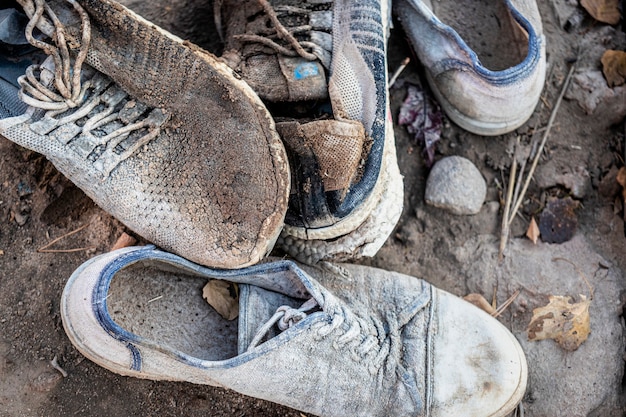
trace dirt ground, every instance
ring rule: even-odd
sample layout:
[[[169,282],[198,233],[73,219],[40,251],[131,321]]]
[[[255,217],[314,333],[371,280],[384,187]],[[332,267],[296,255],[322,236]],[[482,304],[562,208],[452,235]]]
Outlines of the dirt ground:
[[[71,345],[62,328],[58,304],[66,280],[77,267],[92,256],[108,251],[126,228],[99,208],[59,173],[43,156],[21,148],[0,136],[0,416],[106,416],[119,415],[176,416],[302,416],[300,412],[218,388],[181,383],[147,381],[118,376],[86,360]],[[624,32],[594,22],[587,16],[569,31],[563,29],[564,18],[577,7],[567,0],[539,1],[548,45],[548,78],[541,102],[531,120],[516,132],[491,139],[470,134],[446,121],[436,156],[461,155],[474,162],[488,182],[487,199],[479,215],[459,217],[426,205],[423,198],[428,170],[421,157],[419,146],[409,137],[404,127],[395,126],[399,165],[405,180],[404,213],[394,233],[376,257],[360,262],[416,276],[458,295],[468,294],[463,264],[454,255],[453,250],[477,235],[500,235],[502,186],[508,178],[515,138],[528,145],[534,132],[546,125],[570,65],[577,57],[581,68],[599,69],[599,57],[605,48],[625,49]],[[578,230],[601,255],[622,271],[626,271],[626,242],[620,190],[614,178],[624,163],[624,95],[601,99],[593,114],[587,114],[574,94],[574,85],[559,109],[539,167],[540,178],[531,185],[521,216],[513,225],[512,236],[524,236],[529,217],[541,211],[548,195],[576,195]],[[171,31],[212,51],[219,52],[219,41],[205,29],[213,26],[210,1],[176,0],[159,9],[151,2],[128,0],[124,2]],[[404,58],[413,56],[398,24],[389,42],[389,68],[392,73]],[[39,253],[37,249],[85,224],[85,228],[53,245],[55,249],[79,249],[73,252]],[[406,92],[406,85],[390,90],[394,121]],[[400,79],[418,83],[422,73],[414,58]],[[55,358],[68,375],[64,376],[49,364]],[[511,294],[497,293],[500,303]],[[492,290],[484,294],[491,300]]]

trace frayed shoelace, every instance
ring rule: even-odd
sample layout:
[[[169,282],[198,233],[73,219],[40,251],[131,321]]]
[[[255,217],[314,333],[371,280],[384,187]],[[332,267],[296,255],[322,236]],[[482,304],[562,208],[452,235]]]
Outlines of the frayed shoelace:
[[[233,36],[236,39],[245,42],[262,44],[269,47],[278,53],[286,56],[293,57],[299,56],[310,61],[320,60],[325,67],[329,68],[330,62],[325,51],[318,45],[314,42],[297,40],[294,35],[302,33],[309,33],[313,28],[309,25],[287,28],[281,23],[278,16],[280,13],[295,14],[308,14],[309,10],[292,6],[278,6],[275,8],[270,4],[268,0],[256,0],[272,23],[274,29],[262,34],[241,34]],[[214,5],[216,24],[219,33],[222,33],[221,10],[223,0],[215,0]],[[283,40],[289,47],[282,46],[271,38],[277,38]]]
[[[88,144],[82,146],[84,155],[94,162],[108,150],[109,161],[102,161],[95,166],[107,177],[120,162],[131,156],[144,145],[159,135],[161,127],[168,119],[167,113],[160,109],[149,110],[147,106],[132,99],[107,77],[97,72],[88,80],[80,80],[84,76],[83,65],[86,59],[91,39],[91,25],[86,11],[74,0],[66,0],[81,18],[81,41],[70,36],[54,12],[44,0],[18,0],[30,18],[25,33],[27,40],[34,46],[44,51],[50,58],[42,65],[31,65],[18,80],[20,88],[18,95],[23,102],[34,108],[46,111],[43,117],[31,125],[31,130],[44,135],[59,127],[66,127],[54,137],[66,144],[79,134]],[[37,39],[32,35],[35,26],[54,39],[55,45]],[[114,150],[134,132],[141,132],[127,148]],[[81,127],[74,123],[84,118]],[[121,109],[120,105],[124,100],[128,100]],[[122,118],[126,123],[118,123]],[[75,54],[69,51],[79,50]]]
[[[381,344],[378,338],[368,331],[370,326],[362,319],[356,316],[348,310],[340,307],[336,313],[331,315],[331,320],[324,323],[317,323],[315,327],[317,340],[324,338],[337,329],[342,328],[342,333],[333,343],[333,347],[338,350],[350,346],[351,358],[356,362],[362,362],[367,356],[371,358],[368,365],[369,370],[373,375],[383,365],[391,349],[391,342],[388,336]],[[250,351],[259,345],[263,339],[275,324],[282,331],[289,329],[307,317],[307,313],[319,307],[318,302],[312,297],[298,308],[287,306],[278,307],[275,313],[258,331],[246,351]],[[378,332],[384,332],[382,324],[375,325]],[[347,330],[342,326],[345,322]]]

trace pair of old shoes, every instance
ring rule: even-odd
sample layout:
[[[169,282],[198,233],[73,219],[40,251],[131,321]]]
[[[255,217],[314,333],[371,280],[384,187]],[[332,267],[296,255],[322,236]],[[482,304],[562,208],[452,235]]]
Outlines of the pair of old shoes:
[[[80,351],[98,364],[124,375],[218,385],[319,415],[358,415],[503,416],[519,402],[526,387],[525,357],[514,337],[497,321],[464,302],[417,279],[370,268],[342,265],[347,277],[282,261],[257,264],[278,240],[288,253],[307,264],[374,254],[390,233],[402,209],[402,189],[388,108],[385,55],[389,5],[386,1],[276,1],[216,2],[217,18],[227,46],[222,60],[179,39],[111,0],[22,0],[28,21],[25,38],[48,56],[17,80],[19,99],[29,107],[0,121],[0,134],[47,157],[97,203],[142,236],[178,256],[149,247],[123,249],[91,259],[72,275],[63,294],[61,312],[67,334]],[[516,127],[530,115],[541,87],[544,50],[536,7],[528,2],[507,2],[507,13],[528,37],[527,58],[503,71],[487,71],[454,30],[440,22],[421,1],[398,2],[398,12],[428,70],[432,86],[451,118],[467,129],[491,135]],[[239,284],[239,319],[227,322],[202,301],[199,290],[209,278]],[[520,91],[529,94],[520,109],[509,108]]]
[[[220,59],[159,28],[113,1],[24,0],[25,39],[34,47],[29,58],[33,63],[14,83],[13,102],[16,95],[29,109],[15,108],[11,117],[0,119],[0,135],[47,156],[55,166],[104,209],[147,240],[198,263],[217,268],[241,268],[258,262],[279,242],[286,252],[307,263],[374,255],[388,237],[402,212],[403,189],[395,154],[393,131],[388,109],[385,52],[387,16],[378,0],[366,5],[314,1],[274,7],[265,0],[216,2],[218,22],[226,40],[226,51]],[[16,62],[22,57],[16,47],[7,54]],[[342,31],[331,27],[340,20]]]

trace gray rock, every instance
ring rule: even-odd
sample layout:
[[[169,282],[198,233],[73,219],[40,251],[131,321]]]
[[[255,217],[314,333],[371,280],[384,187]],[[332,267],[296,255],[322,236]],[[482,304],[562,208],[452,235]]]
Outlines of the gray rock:
[[[480,172],[472,162],[465,158],[457,156],[450,156],[442,159],[434,165],[427,179],[425,197],[427,203],[436,207],[443,208],[455,214],[462,215],[471,215],[479,212],[485,199],[487,189],[485,180]]]
[[[499,319],[518,337],[527,357],[529,373],[528,387],[523,404],[527,416],[607,416],[620,415],[619,395],[624,367],[624,330],[620,294],[626,286],[622,273],[599,255],[582,235],[578,234],[571,240],[562,244],[532,244],[528,239],[514,239],[509,243],[503,262],[499,264],[497,258],[498,240],[492,236],[478,236],[457,249],[454,255],[463,264],[468,293],[481,293],[491,301],[494,283],[498,283],[498,306],[519,288],[521,293]],[[526,331],[534,309],[548,304],[548,295],[569,296],[574,303],[580,301],[580,294],[590,297],[590,289],[585,279],[594,290],[589,310],[591,333],[576,351],[570,352],[563,349],[553,340],[529,341]]]

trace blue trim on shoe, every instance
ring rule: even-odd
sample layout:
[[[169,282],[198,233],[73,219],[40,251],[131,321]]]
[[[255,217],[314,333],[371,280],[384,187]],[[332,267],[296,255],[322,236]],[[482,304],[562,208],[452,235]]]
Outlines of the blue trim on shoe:
[[[376,90],[376,111],[371,129],[368,133],[373,141],[363,172],[363,176],[359,182],[351,186],[347,191],[342,190],[329,193],[332,213],[339,219],[346,217],[355,209],[364,202],[373,190],[380,176],[386,133],[387,105],[386,54],[386,44],[380,0],[370,0],[360,2],[357,9],[353,9],[350,16],[351,20],[350,29],[352,33],[352,39],[360,51],[374,79]]]
[[[437,73],[455,69],[462,70],[472,70],[478,74],[493,85],[502,86],[514,83],[530,74],[539,63],[541,59],[541,39],[537,34],[530,22],[511,4],[510,0],[505,0],[506,5],[517,23],[529,34],[527,55],[522,62],[514,66],[498,71],[493,71],[486,68],[481,64],[479,59],[475,52],[471,49],[463,39],[452,27],[441,22],[437,16],[433,14],[430,21],[439,31],[448,36],[453,38],[456,42],[469,56],[472,63],[471,66],[464,62],[452,58],[440,61],[440,65],[438,65],[434,72]]]
[[[311,294],[321,299],[321,296],[309,279],[308,275],[293,262],[288,260],[284,260],[256,265],[237,270],[218,270],[198,265],[176,255],[158,250],[154,246],[150,245],[143,248],[131,251],[121,255],[107,264],[101,271],[92,294],[92,307],[94,315],[102,329],[113,338],[125,344],[129,350],[132,358],[131,370],[140,372],[142,363],[140,347],[144,346],[161,352],[187,365],[204,369],[223,367],[234,367],[260,356],[295,337],[302,331],[310,326],[313,322],[327,320],[326,314],[320,313],[313,313],[288,330],[252,350],[226,360],[210,361],[194,357],[185,353],[164,347],[126,330],[113,321],[108,312],[107,303],[107,295],[113,277],[121,270],[133,264],[143,260],[160,261],[174,265],[184,270],[209,278],[227,279],[235,282],[246,283],[245,277],[256,275],[273,274],[288,271],[293,272]],[[259,279],[255,276],[255,282],[263,286]]]
[[[130,351],[132,356],[132,361],[131,370],[140,371],[141,371],[141,365],[142,361],[140,352],[133,344],[129,343],[128,342],[127,347]]]

